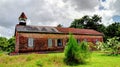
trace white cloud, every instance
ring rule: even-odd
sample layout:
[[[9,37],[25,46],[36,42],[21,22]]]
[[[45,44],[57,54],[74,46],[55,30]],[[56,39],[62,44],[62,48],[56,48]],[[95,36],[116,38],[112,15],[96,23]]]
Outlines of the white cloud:
[[[1,33],[0,31],[0,36],[5,37],[6,36],[8,38],[12,36],[14,36],[14,32],[15,31],[10,29],[12,28],[9,29],[10,28],[1,27],[0,25],[0,29]],[[15,29],[13,28],[11,29]]]

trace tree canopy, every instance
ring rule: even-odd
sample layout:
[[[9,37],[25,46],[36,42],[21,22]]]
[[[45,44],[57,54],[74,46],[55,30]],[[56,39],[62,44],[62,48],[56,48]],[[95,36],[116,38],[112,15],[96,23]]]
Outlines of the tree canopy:
[[[106,35],[107,37],[111,38],[115,36],[119,37],[120,35],[120,23],[114,22],[116,23],[113,23],[106,28],[106,32],[107,30]]]
[[[75,19],[71,24],[70,27],[77,28],[82,28],[89,29],[93,29],[98,31],[102,31],[101,30],[101,26],[103,30],[104,26],[105,25],[101,24],[100,25],[102,17],[98,16],[99,15],[94,15],[90,17],[91,16],[86,15],[84,16],[83,17],[79,19]],[[99,30],[99,29],[100,29],[100,30]]]
[[[62,24],[58,24],[57,27],[63,27],[63,25]]]
[[[0,37],[0,50],[3,51],[11,52],[14,51],[15,45],[15,38],[13,37],[9,39],[8,39],[5,37]]]

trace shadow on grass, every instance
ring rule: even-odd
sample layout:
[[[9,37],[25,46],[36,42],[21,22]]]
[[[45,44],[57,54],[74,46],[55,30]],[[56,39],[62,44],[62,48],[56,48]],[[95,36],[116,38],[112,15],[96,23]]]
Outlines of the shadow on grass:
[[[65,65],[72,66],[86,66],[87,64],[87,66],[92,64],[85,62],[87,63],[77,63],[67,64]]]
[[[102,56],[107,56],[116,57],[120,56],[120,54],[115,54],[106,53],[99,55]]]
[[[85,65],[89,65],[89,62],[83,61],[85,62],[79,62],[76,60],[72,61],[74,60],[70,61],[66,61],[64,58],[63,62],[67,65],[70,66],[74,66]]]

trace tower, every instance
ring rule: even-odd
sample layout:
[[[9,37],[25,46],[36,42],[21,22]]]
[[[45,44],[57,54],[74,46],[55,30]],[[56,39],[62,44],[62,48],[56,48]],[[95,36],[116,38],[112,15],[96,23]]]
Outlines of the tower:
[[[25,14],[23,13],[25,12],[22,12],[19,18],[19,25],[26,25],[26,22],[27,18]]]

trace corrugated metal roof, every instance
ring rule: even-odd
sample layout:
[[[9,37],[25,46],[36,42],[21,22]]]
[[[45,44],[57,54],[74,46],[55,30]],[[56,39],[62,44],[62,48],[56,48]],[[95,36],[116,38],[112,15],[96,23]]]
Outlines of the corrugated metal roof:
[[[97,31],[90,29],[83,29],[69,28],[65,28],[57,27],[43,26],[30,26],[26,25],[28,26],[18,25],[16,27],[16,31],[21,32],[32,32],[30,33],[35,32],[48,33],[67,33],[80,34],[93,35],[103,35],[103,34]]]
[[[59,32],[56,28],[52,27],[42,26],[28,26],[18,25],[17,24],[16,31],[23,32],[42,32],[55,33],[59,33]]]

